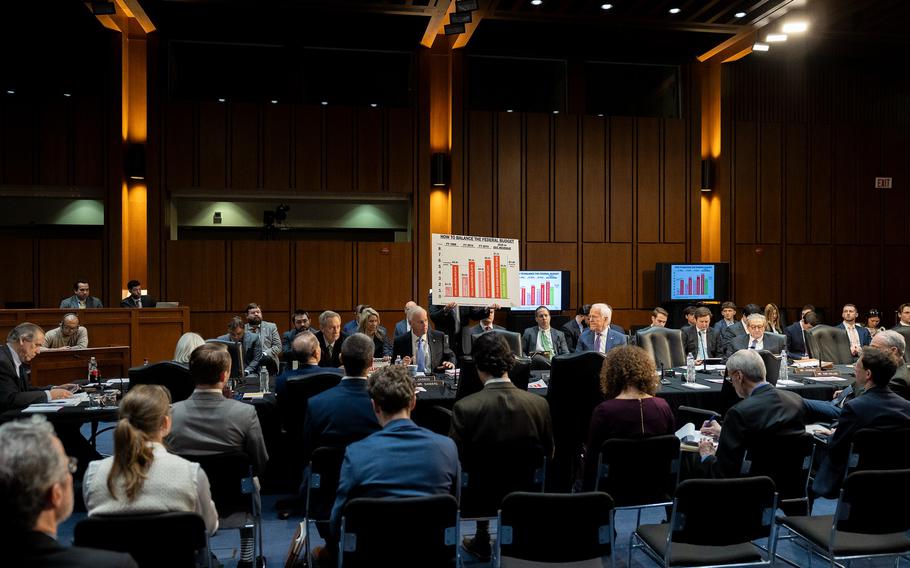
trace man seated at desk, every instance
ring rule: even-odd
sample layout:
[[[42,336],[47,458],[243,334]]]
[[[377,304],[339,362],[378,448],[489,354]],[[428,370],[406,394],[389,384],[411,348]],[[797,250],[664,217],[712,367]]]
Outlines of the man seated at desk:
[[[64,314],[59,326],[47,332],[44,338],[42,350],[49,350],[79,348],[88,348],[88,334],[86,328],[81,326],[77,315],[73,313]]]
[[[241,342],[242,346],[245,366],[244,373],[245,376],[253,375],[257,374],[260,366],[260,362],[263,356],[260,340],[258,334],[254,334],[246,330],[245,326],[246,322],[238,316],[234,316],[228,324],[228,329],[229,333],[218,337],[217,339],[222,341]]]
[[[155,299],[148,295],[143,295],[140,281],[136,280],[130,280],[127,284],[127,288],[129,295],[121,301],[120,308],[151,308],[156,307],[157,303]]]
[[[90,291],[89,282],[80,280],[73,284],[73,295],[62,300],[59,307],[62,309],[75,309],[98,308],[103,308],[102,302],[96,297],[90,295]]]
[[[392,358],[402,357],[402,363],[406,365],[416,364],[420,372],[431,374],[435,371],[454,368],[456,357],[447,344],[445,334],[439,331],[429,330],[427,311],[420,306],[416,306],[409,311],[408,318],[412,332],[395,339]]]
[[[758,314],[752,314],[747,317],[746,328],[748,331],[748,335],[739,335],[734,338],[730,344],[732,352],[744,349],[757,350],[755,351],[766,350],[776,355],[780,354],[781,350],[785,348],[784,340],[775,334],[765,334],[766,319],[764,315]]]

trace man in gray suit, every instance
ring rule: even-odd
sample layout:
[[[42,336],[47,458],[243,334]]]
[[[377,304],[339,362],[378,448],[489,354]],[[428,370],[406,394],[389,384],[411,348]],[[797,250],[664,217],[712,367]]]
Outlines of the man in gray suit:
[[[217,343],[206,343],[194,350],[190,357],[189,366],[196,388],[189,399],[175,403],[172,408],[172,429],[166,440],[170,450],[176,454],[184,456],[200,456],[242,452],[249,458],[255,473],[261,473],[267,464],[268,457],[259,420],[254,407],[225,396],[225,386],[231,371],[231,358],[225,346]],[[237,566],[253,567],[253,529],[241,529],[241,559]]]
[[[760,314],[751,314],[746,319],[746,328],[748,331],[748,335],[740,335],[735,337],[731,342],[732,352],[743,349],[766,350],[778,355],[785,346],[785,341],[775,334],[765,334],[766,317]]]
[[[102,302],[96,297],[90,295],[90,290],[89,283],[84,280],[79,280],[73,284],[73,295],[61,301],[59,308],[67,309],[103,308]]]
[[[245,363],[244,375],[252,375],[257,374],[263,357],[263,352],[261,346],[259,335],[251,333],[246,330],[244,321],[240,316],[234,316],[228,324],[228,329],[229,333],[216,338],[221,341],[238,342],[242,343],[244,363]]]
[[[535,319],[538,325],[525,329],[522,336],[522,341],[524,353],[529,356],[533,353],[543,353],[546,358],[550,360],[553,356],[567,354],[569,350],[564,332],[552,328],[550,324],[551,317],[547,306],[539,306],[535,312]]]
[[[249,303],[246,309],[247,322],[245,326],[246,331],[259,336],[260,344],[263,354],[261,363],[269,368],[270,372],[274,374],[278,373],[278,365],[282,352],[282,348],[281,337],[278,331],[277,325],[273,322],[263,321],[261,307],[255,303]]]

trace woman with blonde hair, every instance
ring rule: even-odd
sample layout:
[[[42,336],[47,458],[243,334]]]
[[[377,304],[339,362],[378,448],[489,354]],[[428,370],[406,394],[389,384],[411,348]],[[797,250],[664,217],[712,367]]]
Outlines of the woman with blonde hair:
[[[361,312],[359,318],[359,326],[358,331],[367,335],[374,341],[374,358],[387,358],[391,356],[393,347],[385,333],[384,329],[380,324],[380,318],[378,312],[371,307],[365,307]]]
[[[167,452],[162,442],[171,429],[170,398],[168,390],[159,385],[136,385],[124,397],[119,409],[120,418],[114,430],[114,454],[107,458],[89,463],[83,482],[84,501],[89,515],[125,515],[181,511],[198,513],[203,519],[210,534],[214,534],[218,526],[218,515],[212,500],[208,478],[199,465]]]
[[[764,315],[766,320],[765,331],[783,335],[783,323],[781,320],[779,307],[772,303],[768,303],[764,309]]]
[[[190,356],[194,349],[205,343],[204,339],[198,334],[193,332],[187,332],[182,335],[177,342],[173,358],[173,361],[181,364],[188,365]]]

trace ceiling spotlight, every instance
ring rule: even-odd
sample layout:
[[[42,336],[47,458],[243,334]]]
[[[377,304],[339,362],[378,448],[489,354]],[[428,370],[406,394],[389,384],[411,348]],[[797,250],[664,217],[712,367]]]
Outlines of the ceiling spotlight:
[[[531,4],[535,6],[537,6],[542,5],[543,1],[544,0],[531,0]]]
[[[808,27],[808,23],[804,21],[795,21],[786,23],[782,26],[782,30],[785,34],[790,33],[803,33],[807,31]]]
[[[608,3],[606,3],[601,5],[601,9],[604,10],[608,10],[612,9],[613,5]]]
[[[270,100],[271,104],[277,104],[278,102],[278,100],[271,100],[271,102]]]
[[[378,107],[378,103],[370,103],[370,107],[372,108],[376,108]]]
[[[13,90],[7,90],[6,93],[11,95],[16,93],[15,92],[14,90]]]
[[[224,98],[218,98],[218,102],[223,103],[224,103],[226,99]]]
[[[755,44],[754,42],[753,47],[752,46],[753,51],[765,52],[769,51],[770,47],[769,44],[756,42]]]
[[[326,106],[330,103],[327,101],[321,101],[321,105],[324,106]]]
[[[771,43],[775,43],[782,42],[786,41],[788,37],[786,34],[782,34],[778,33],[779,34],[768,34],[766,37],[766,42]]]
[[[509,113],[513,113],[513,109],[507,109],[506,112]]]
[[[71,93],[66,92],[62,94],[64,95],[63,96],[67,98],[71,97]]]
[[[603,113],[599,113],[595,116],[600,117],[604,117],[604,114]]]
[[[560,111],[558,110],[554,110],[553,109],[552,114],[556,115],[559,114]]]
[[[742,12],[742,11],[734,14],[734,17],[738,18],[742,18],[746,16],[747,14],[746,12]]]
[[[669,11],[670,14],[678,14],[681,10],[680,8],[674,7],[675,8],[670,8]]]

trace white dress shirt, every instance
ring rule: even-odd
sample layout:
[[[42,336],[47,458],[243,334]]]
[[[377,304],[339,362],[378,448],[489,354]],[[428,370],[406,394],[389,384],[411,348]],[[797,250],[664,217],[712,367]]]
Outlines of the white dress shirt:
[[[7,344],[11,352],[16,375],[18,377],[20,372],[20,368],[23,363],[22,362],[12,344]],[[46,390],[44,392],[47,400],[49,403],[52,399],[50,390]]]

